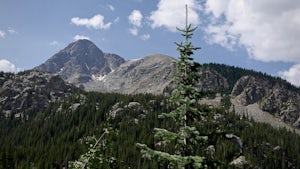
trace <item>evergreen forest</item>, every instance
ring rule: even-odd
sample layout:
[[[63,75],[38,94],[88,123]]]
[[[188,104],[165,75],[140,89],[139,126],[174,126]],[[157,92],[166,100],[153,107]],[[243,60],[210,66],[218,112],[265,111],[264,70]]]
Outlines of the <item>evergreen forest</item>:
[[[9,119],[1,117],[0,124],[0,168],[5,169],[16,168],[21,169],[36,168],[43,169],[68,168],[69,162],[77,160],[80,156],[88,151],[90,145],[87,145],[86,139],[91,136],[98,138],[103,133],[103,129],[107,127],[108,122],[112,129],[109,135],[103,136],[107,142],[105,151],[101,152],[104,157],[114,157],[115,160],[108,164],[104,165],[99,164],[94,167],[97,168],[166,168],[167,164],[143,158],[139,150],[136,146],[136,143],[146,143],[150,148],[155,148],[153,127],[157,127],[172,128],[175,123],[165,120],[158,119],[158,115],[169,110],[166,104],[167,100],[164,96],[142,95],[105,94],[92,92],[88,93],[78,93],[74,94],[65,101],[54,103],[48,108],[41,112],[30,112],[31,115],[28,120],[20,119]],[[206,155],[205,149],[210,145],[216,145],[214,157],[220,168],[230,168],[229,163],[234,159],[240,155],[239,147],[226,138],[223,133],[231,133],[240,137],[243,142],[243,151],[242,153],[251,164],[249,167],[254,168],[299,168],[300,164],[300,137],[294,133],[281,129],[277,130],[268,125],[246,120],[246,117],[242,118],[231,112],[226,111],[223,107],[213,108],[206,105],[198,105],[199,110],[210,113],[207,120],[197,124],[197,128],[201,134],[209,136],[210,139],[194,148],[199,155]],[[117,104],[124,108],[113,119],[110,114],[110,110]],[[138,106],[126,106],[133,102],[139,102]],[[172,144],[164,148],[167,149],[172,149]],[[75,109],[73,108],[76,103],[81,104]],[[223,131],[217,134],[217,130]]]

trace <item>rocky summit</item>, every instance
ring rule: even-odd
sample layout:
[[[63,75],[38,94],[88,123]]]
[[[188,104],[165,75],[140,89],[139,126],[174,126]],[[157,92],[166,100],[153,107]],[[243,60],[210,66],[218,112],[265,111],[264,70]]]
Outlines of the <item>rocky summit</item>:
[[[74,84],[78,86],[90,81],[95,77],[99,77],[103,76],[116,69],[120,64],[124,63],[124,59],[119,56],[115,54],[107,53],[103,53],[95,44],[88,40],[79,40],[72,43],[51,57],[44,63],[34,69],[42,71],[47,72],[53,73],[59,76],[66,81]]]

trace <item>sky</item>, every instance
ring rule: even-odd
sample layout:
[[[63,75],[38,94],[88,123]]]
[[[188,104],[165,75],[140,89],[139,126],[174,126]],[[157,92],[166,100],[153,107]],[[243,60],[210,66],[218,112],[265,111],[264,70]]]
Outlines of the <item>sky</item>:
[[[201,47],[201,50],[197,51],[194,56],[199,63],[220,63],[254,70],[281,77],[300,87],[300,0],[261,0],[257,1],[249,0],[25,0],[0,0],[0,71],[15,72],[30,69],[41,64],[72,42],[81,39],[88,39],[93,42],[104,52],[117,54],[127,60],[139,58],[152,54],[163,54],[178,58],[175,42],[180,42],[184,40],[177,28],[185,28],[185,4],[188,4],[188,23],[198,27],[192,39],[194,46]]]

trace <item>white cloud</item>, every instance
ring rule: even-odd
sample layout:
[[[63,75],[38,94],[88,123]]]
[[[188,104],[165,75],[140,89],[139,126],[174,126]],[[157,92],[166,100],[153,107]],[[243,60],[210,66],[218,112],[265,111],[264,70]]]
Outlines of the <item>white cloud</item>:
[[[88,28],[101,29],[109,29],[112,23],[111,22],[105,23],[104,22],[104,17],[102,15],[98,14],[99,15],[96,15],[91,18],[83,18],[75,17],[71,19],[71,23],[72,23],[78,26],[86,26]]]
[[[143,17],[142,13],[138,10],[133,10],[129,16],[128,17],[129,23],[132,24],[133,27],[129,29],[130,33],[134,36],[137,36],[139,31],[139,28],[143,27],[142,26],[142,21]]]
[[[108,4],[108,8],[112,11],[116,11],[115,10],[114,6],[110,4],[109,6]]]
[[[279,61],[300,63],[300,50],[299,46],[300,42],[300,0],[294,0],[285,1],[281,0],[261,0],[257,1],[243,0],[207,0],[205,4],[205,11],[209,18],[209,23],[205,29],[207,35],[206,38],[209,43],[218,44],[229,49],[232,49],[237,46],[245,47],[250,57],[260,61]]]
[[[206,39],[208,43],[212,44],[216,43],[230,50],[233,50],[233,48],[236,44],[237,37],[235,36],[228,35],[227,31],[225,30],[227,29],[229,25],[220,25],[219,27],[217,26],[208,25],[206,29],[206,33],[210,34],[208,35],[210,36],[206,36]]]
[[[118,23],[120,19],[118,16],[117,18],[115,18],[113,22],[116,23]]]
[[[0,38],[5,38],[6,33],[4,31],[0,30]]]
[[[0,71],[9,72],[16,72],[17,70],[16,66],[12,63],[5,59],[0,59]]]
[[[129,29],[130,33],[134,36],[137,36],[138,34],[138,30],[135,26],[134,28]]]
[[[59,42],[54,40],[54,42],[53,40],[50,44],[50,46],[55,46],[59,45]]]
[[[16,34],[17,33],[14,29],[10,28],[9,27],[8,32],[11,34]]]
[[[297,86],[300,86],[300,64],[297,64],[293,66],[288,70],[284,71],[278,73],[281,77],[287,80],[293,84]]]
[[[148,34],[143,34],[140,38],[145,41],[149,39],[150,39],[150,35]]]
[[[143,26],[142,25],[141,22],[143,18],[143,17],[142,13],[138,10],[133,10],[129,16],[128,17],[129,22],[134,26],[139,27]]]
[[[90,38],[86,36],[80,35],[75,35],[73,39],[76,41],[79,40],[84,40],[82,39],[90,40]]]
[[[152,28],[156,28],[163,27],[170,31],[175,32],[177,27],[178,28],[183,28],[185,24],[185,20],[186,16],[185,7],[187,3],[188,7],[188,22],[191,24],[196,25],[194,26],[199,25],[200,21],[199,16],[198,14],[201,8],[201,7],[200,3],[196,0],[171,0],[173,1],[167,0],[160,0],[157,6],[157,10],[151,12],[151,16],[149,18],[151,22],[151,26]]]

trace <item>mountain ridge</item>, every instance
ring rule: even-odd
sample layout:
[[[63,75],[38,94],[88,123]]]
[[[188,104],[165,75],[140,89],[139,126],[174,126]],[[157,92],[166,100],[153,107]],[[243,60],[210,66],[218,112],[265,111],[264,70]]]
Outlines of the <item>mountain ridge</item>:
[[[79,40],[72,43],[51,57],[44,63],[34,68],[36,70],[53,73],[60,76],[64,80],[77,86],[87,91],[110,92],[114,92],[127,94],[144,93],[161,94],[170,82],[174,73],[174,65],[173,62],[176,60],[169,56],[160,54],[154,54],[138,59],[134,59],[126,61],[122,57],[112,53],[105,53],[92,42],[88,40]],[[110,80],[103,81],[107,79],[113,79],[118,81],[118,84]],[[161,76],[165,81],[157,80]],[[143,78],[139,73],[143,73]],[[159,68],[154,66],[162,66]],[[147,71],[152,69],[152,72]]]
[[[145,93],[160,94],[166,94],[172,91],[173,87],[173,76],[176,72],[175,59],[169,56],[158,54],[150,55],[141,58],[126,61],[120,56],[113,54],[105,54],[94,44],[90,41],[86,40],[82,40],[72,43],[38,67],[35,68],[42,71],[50,70],[51,65],[65,65],[59,68],[66,71],[57,71],[52,73],[60,76],[66,81],[73,84],[87,91],[106,92],[129,94]],[[300,89],[281,79],[257,72],[240,68],[235,68],[230,66],[215,64],[203,64],[199,72],[201,79],[198,86],[200,92],[221,93],[235,99],[243,106],[257,103],[260,109],[268,112],[277,118],[297,128],[300,128]],[[64,64],[51,62],[52,58],[57,58],[63,55]],[[69,57],[69,61],[64,59]]]

